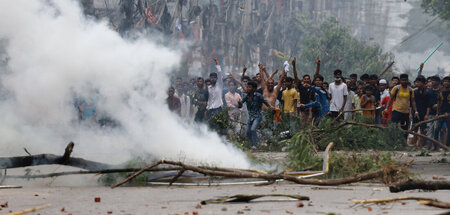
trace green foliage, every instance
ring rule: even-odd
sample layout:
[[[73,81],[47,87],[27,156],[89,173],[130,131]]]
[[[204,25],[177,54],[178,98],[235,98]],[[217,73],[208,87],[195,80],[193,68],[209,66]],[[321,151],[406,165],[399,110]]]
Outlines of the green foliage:
[[[416,157],[425,157],[432,156],[429,152],[425,151],[422,151],[418,154],[416,154]]]
[[[433,15],[439,15],[439,17],[445,20],[450,20],[450,1],[446,0],[422,0],[422,4],[420,5],[426,10],[424,11]]]
[[[288,156],[288,166],[293,169],[297,170],[312,169],[320,169],[322,162],[321,158],[317,156],[317,153],[312,134],[304,130],[294,135],[291,139],[287,140],[289,153]]]
[[[346,177],[370,171],[374,171],[395,163],[391,157],[391,153],[369,152],[360,153],[354,152],[345,152],[343,153],[331,152],[329,160],[329,173],[322,177],[327,178],[337,178]],[[294,135],[291,139],[287,140],[289,146],[288,167],[298,171],[305,170],[319,170],[322,168],[323,158],[317,154],[316,147],[314,143],[312,132],[302,131]]]
[[[406,139],[403,133],[397,125],[391,124],[386,129],[372,128],[356,125],[347,125],[338,129],[339,124],[331,119],[324,119],[319,127],[324,131],[315,139],[320,150],[324,150],[331,141],[335,143],[334,149],[341,150],[356,150],[358,151],[370,149],[383,150],[398,150],[406,148]],[[358,122],[366,122],[366,118],[362,118],[355,120]]]
[[[391,153],[387,152],[384,153],[376,152],[363,153],[349,152],[340,153],[336,152],[332,152],[330,156],[329,173],[324,177],[329,178],[338,178],[351,176],[362,173],[366,172],[373,171],[380,169],[387,165],[391,165],[396,162],[392,160]]]
[[[128,177],[130,173],[110,173],[106,174],[103,174],[98,178],[98,182],[104,185],[109,186],[113,185],[124,179]],[[123,167],[126,168],[143,168],[149,164],[143,159],[144,158],[138,157],[127,162],[127,164]],[[146,172],[138,176],[128,183],[132,185],[145,185],[148,180],[147,181],[148,176],[152,173],[148,172]]]
[[[336,19],[328,19],[317,25],[306,20],[300,15],[294,18],[295,23],[292,23],[295,32],[302,32],[302,36],[299,37],[297,50],[294,55],[297,56],[297,61],[302,72],[312,74],[315,68],[314,60],[319,56],[321,60],[321,73],[328,80],[332,78],[332,72],[337,69],[342,69],[344,77],[348,77],[352,72],[360,75],[365,73],[372,74],[379,74],[393,59],[392,53],[382,53],[381,48],[377,45],[372,46],[358,40],[350,35],[350,29],[340,26]]]
[[[220,134],[222,135],[226,135],[228,129],[232,128],[232,124],[228,114],[228,108],[224,107],[220,112],[212,116],[208,122],[210,128],[216,131]]]
[[[434,163],[450,163],[448,159],[444,158],[440,158],[442,159],[437,159],[431,161]]]

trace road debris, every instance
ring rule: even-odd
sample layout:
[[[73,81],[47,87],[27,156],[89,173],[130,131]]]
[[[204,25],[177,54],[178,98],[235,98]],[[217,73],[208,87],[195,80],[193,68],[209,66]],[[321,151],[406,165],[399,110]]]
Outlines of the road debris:
[[[417,197],[410,197],[405,196],[405,197],[390,198],[382,199],[378,199],[358,200],[351,200],[356,204],[360,204],[377,203],[383,203],[399,201],[408,200],[414,200],[418,201],[419,204],[436,207],[446,209],[450,209],[450,203],[440,201],[436,199],[431,198]],[[400,204],[404,205],[407,203],[403,202]]]
[[[48,208],[52,205],[49,204],[45,204],[47,205],[44,205],[28,209],[27,209],[20,211],[10,213],[7,215],[21,215],[37,211],[38,210],[40,210]]]
[[[217,203],[228,203],[245,202],[249,202],[255,199],[263,197],[287,197],[296,199],[301,200],[309,200],[309,197],[305,196],[296,195],[278,194],[266,194],[262,195],[238,195],[221,197],[216,199],[212,199],[201,201],[202,206],[203,205]]]
[[[425,190],[450,190],[450,181],[443,181],[445,180],[439,181],[433,181],[413,180],[407,180],[390,185],[389,188],[390,192],[402,192],[402,191],[418,189]]]

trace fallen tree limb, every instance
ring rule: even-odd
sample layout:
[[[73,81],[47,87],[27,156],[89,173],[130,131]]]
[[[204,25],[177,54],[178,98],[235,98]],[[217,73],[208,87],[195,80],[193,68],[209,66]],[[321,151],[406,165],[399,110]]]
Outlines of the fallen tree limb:
[[[390,192],[402,192],[402,191],[418,189],[425,190],[450,190],[450,181],[433,181],[413,180],[408,180],[406,181],[400,182],[390,185],[389,188]]]
[[[140,170],[140,168],[126,168],[124,169],[115,169],[93,170],[85,170],[73,171],[61,172],[45,174],[31,175],[7,175],[6,178],[24,179],[28,179],[45,178],[62,176],[69,175],[90,174],[99,174],[118,173],[135,172]],[[148,170],[148,171],[152,172],[169,171],[178,171],[182,169],[178,167],[164,167],[162,168],[156,168]]]
[[[144,168],[122,181],[111,187],[115,188],[124,184],[128,182],[139,175],[145,171],[153,168],[159,165],[164,164],[168,164],[181,167],[186,171],[191,171],[199,173],[210,176],[220,176],[234,178],[257,178],[267,180],[267,181],[284,180],[290,181],[299,184],[305,184],[318,185],[329,186],[353,183],[377,178],[383,178],[384,181],[388,181],[389,175],[396,175],[402,168],[394,167],[386,169],[381,169],[376,171],[360,174],[353,176],[344,178],[336,179],[306,179],[286,174],[277,174],[261,173],[245,171],[237,171],[233,172],[212,170],[206,169],[196,166],[185,164],[181,162],[161,160]]]
[[[444,149],[448,151],[450,151],[450,148],[442,143],[436,140],[425,135],[414,132],[413,131],[405,130],[402,129],[403,132],[407,133],[423,138],[432,142],[438,145]],[[355,122],[347,121],[343,123],[338,127],[348,125],[356,125],[361,126],[374,128],[385,129],[383,126],[374,124],[359,123]]]
[[[444,115],[438,115],[440,116],[431,119],[422,121],[414,124],[413,125],[411,130],[415,130],[416,129],[421,125],[425,123],[427,123],[435,121],[439,119],[444,118],[450,117],[450,115],[446,114],[442,114]]]
[[[28,156],[6,157],[0,157],[0,167],[7,168],[17,168],[22,167],[42,165],[57,164],[71,166],[80,168],[88,170],[99,170],[106,169],[117,168],[118,166],[87,160],[80,158],[75,158],[69,157],[72,151],[74,146],[73,142],[68,144],[68,145],[63,156],[59,156],[52,154],[43,154]]]

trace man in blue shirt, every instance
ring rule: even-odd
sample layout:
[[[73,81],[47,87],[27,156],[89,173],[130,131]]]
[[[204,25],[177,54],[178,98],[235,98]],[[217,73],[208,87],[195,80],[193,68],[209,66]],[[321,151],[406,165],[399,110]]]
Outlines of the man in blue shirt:
[[[247,136],[251,144],[252,149],[255,150],[258,143],[256,130],[257,130],[259,124],[262,120],[262,105],[264,104],[273,110],[273,106],[269,104],[269,102],[264,98],[262,94],[256,92],[257,88],[257,83],[253,81],[249,81],[247,88],[247,95],[244,96],[243,100],[238,102],[239,108],[241,108],[243,103],[246,103],[249,114],[249,117],[247,125]]]
[[[315,94],[315,101],[312,102],[307,104],[301,104],[301,108],[302,106],[306,108],[313,107],[313,118],[314,118],[316,122],[320,122],[323,117],[328,114],[330,110],[326,91],[322,89],[323,79],[324,79],[322,75],[318,74],[316,76],[315,74],[314,82],[315,86],[312,87],[312,89]]]

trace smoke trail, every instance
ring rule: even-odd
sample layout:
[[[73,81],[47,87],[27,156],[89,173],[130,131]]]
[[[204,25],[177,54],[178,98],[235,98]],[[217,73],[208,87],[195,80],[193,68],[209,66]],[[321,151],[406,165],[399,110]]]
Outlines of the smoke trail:
[[[131,41],[124,40],[104,22],[97,22],[85,19],[78,4],[73,1],[32,1],[20,0],[14,1],[0,0],[0,39],[6,39],[6,51],[10,59],[6,67],[0,70],[0,80],[7,95],[0,102],[0,156],[23,155],[23,146],[33,153],[61,153],[68,142],[73,140],[77,145],[73,156],[82,156],[86,158],[114,163],[120,162],[133,156],[149,153],[157,158],[194,161],[226,166],[241,167],[248,167],[249,163],[243,153],[221,140],[217,134],[208,131],[204,125],[195,128],[182,122],[167,110],[165,103],[166,93],[169,82],[169,73],[175,69],[180,60],[180,53],[142,38]],[[118,129],[102,129],[87,122],[79,124],[74,103],[76,97],[90,99],[97,103],[98,112],[105,114],[119,123]]]

